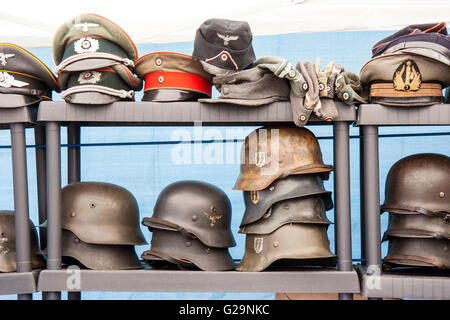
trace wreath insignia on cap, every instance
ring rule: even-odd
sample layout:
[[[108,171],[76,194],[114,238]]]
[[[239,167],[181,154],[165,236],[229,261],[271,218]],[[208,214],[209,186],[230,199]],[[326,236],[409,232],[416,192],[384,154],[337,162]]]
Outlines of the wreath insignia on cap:
[[[394,89],[398,91],[416,91],[420,89],[421,79],[421,75],[418,67],[416,63],[411,60],[407,60],[400,65],[395,72],[393,78]]]

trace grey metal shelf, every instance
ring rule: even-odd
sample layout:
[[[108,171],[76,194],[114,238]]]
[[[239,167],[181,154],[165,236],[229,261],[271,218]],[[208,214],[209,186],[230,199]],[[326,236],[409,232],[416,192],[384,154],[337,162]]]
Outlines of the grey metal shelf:
[[[64,124],[68,122],[76,122],[82,126],[93,125],[97,126],[122,125],[140,125],[155,126],[192,125],[197,122],[206,125],[239,126],[273,124],[293,124],[290,102],[278,102],[261,106],[243,106],[231,104],[212,104],[192,102],[116,102],[112,104],[99,106],[77,105],[60,102],[41,102],[38,114],[38,121],[49,122],[60,122]],[[351,122],[356,119],[355,108],[336,100],[339,116],[335,121],[346,121]],[[312,115],[308,124],[332,123],[323,121]]]
[[[169,270],[116,270],[110,271],[88,270],[81,270],[79,274],[81,286],[79,291],[100,291],[165,292],[297,292],[320,293],[336,293],[341,292],[356,293],[360,292],[359,280],[355,271],[346,272],[333,270],[309,271],[276,271],[254,272],[240,272],[236,271],[220,272]],[[38,285],[38,291],[67,291],[67,278],[73,274],[69,274],[64,270],[43,270],[40,275]]]
[[[47,152],[47,218],[48,224],[47,269],[41,273],[38,289],[47,292],[46,296],[50,299],[60,299],[60,291],[65,290],[67,274],[61,268],[61,200],[60,127],[65,124],[68,128],[68,144],[80,144],[80,126],[190,126],[199,124],[209,126],[236,126],[293,125],[291,106],[289,102],[279,102],[257,107],[252,107],[229,104],[209,104],[194,102],[171,102],[167,103],[147,102],[117,102],[108,105],[96,106],[75,105],[64,102],[42,102],[39,107],[37,120],[46,125]],[[313,116],[309,119],[308,125],[333,125],[334,130],[335,228],[338,262],[338,270],[315,272],[308,271],[247,273],[233,272],[200,272],[143,270],[139,271],[102,271],[82,270],[82,291],[179,291],[183,292],[206,291],[218,291],[309,292],[337,292],[342,299],[350,299],[353,293],[360,291],[357,273],[352,269],[351,244],[349,142],[349,125],[356,120],[355,107],[336,101],[339,117],[333,122],[325,122]],[[68,182],[80,181],[80,147],[68,147]]]
[[[450,125],[450,104],[437,104],[432,106],[418,107],[399,107],[385,106],[377,104],[363,104],[359,106],[357,114],[357,125],[362,126],[374,125],[377,126],[404,126],[437,125]]]
[[[31,272],[24,272],[16,273],[18,272],[4,273],[0,273],[0,295],[24,294],[28,294],[36,292],[37,287],[37,283],[39,272],[39,270],[35,270]]]
[[[376,104],[364,104],[359,106],[357,113],[357,120],[356,124],[362,128],[361,151],[360,157],[361,169],[361,180],[362,184],[361,191],[362,208],[361,213],[363,258],[367,258],[366,269],[360,269],[359,273],[361,280],[362,295],[370,298],[391,297],[400,298],[449,299],[449,292],[450,278],[445,276],[436,277],[419,274],[402,274],[394,272],[383,272],[381,265],[380,189],[379,168],[378,126],[423,126],[450,125],[450,104],[437,104],[432,106],[412,107],[395,107]],[[366,270],[378,270],[378,278],[367,274]],[[373,282],[379,280],[379,287],[374,288]]]
[[[366,297],[387,298],[402,298],[425,299],[441,299],[446,300],[450,299],[450,276],[437,276],[420,274],[412,274],[397,272],[390,272],[382,273],[380,276],[367,274],[367,270],[360,266],[358,273],[361,279],[361,294]]]

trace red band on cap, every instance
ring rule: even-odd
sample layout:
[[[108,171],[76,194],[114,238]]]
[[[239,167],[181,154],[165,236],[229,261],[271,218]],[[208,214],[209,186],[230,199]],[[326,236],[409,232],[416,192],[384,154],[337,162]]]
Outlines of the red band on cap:
[[[155,73],[150,73],[145,76],[145,82],[144,91],[163,88],[170,89],[182,89],[194,91],[204,93],[211,97],[212,90],[212,86],[211,82],[207,79],[201,76],[189,73],[177,72],[153,72]]]

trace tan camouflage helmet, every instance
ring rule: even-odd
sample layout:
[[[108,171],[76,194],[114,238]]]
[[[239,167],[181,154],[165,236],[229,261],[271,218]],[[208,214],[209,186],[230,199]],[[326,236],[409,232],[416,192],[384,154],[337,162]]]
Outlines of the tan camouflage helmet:
[[[294,174],[321,173],[327,176],[329,172],[333,170],[332,165],[325,165],[322,159],[322,155],[318,141],[312,132],[305,128],[295,127],[278,127],[274,128],[264,127],[254,131],[247,136],[241,150],[241,162],[240,173],[234,187],[235,190],[251,191],[262,190],[269,186],[274,180]]]
[[[17,270],[16,257],[16,245],[15,218],[13,211],[2,210],[0,213],[0,272],[13,272]],[[44,259],[38,254],[39,248],[38,239],[36,229],[32,221],[29,219],[29,226],[31,246],[31,264],[33,269],[44,267],[45,263]]]
[[[122,187],[110,183],[98,182],[76,182],[65,186],[62,190],[62,215],[61,224],[63,229],[69,230],[75,234],[79,239],[87,243],[97,244],[122,245],[142,245],[147,243],[140,228],[139,219],[139,210],[137,202],[135,198],[129,191]],[[47,226],[46,221],[42,226]]]
[[[269,234],[246,234],[245,254],[236,270],[241,271],[262,271],[278,260],[282,259],[297,260],[291,262],[296,265],[302,265],[302,259],[309,259],[308,264],[310,264],[312,259],[316,259],[316,265],[320,265],[329,264],[329,258],[335,258],[329,248],[329,240],[327,236],[327,224],[315,224],[293,223],[284,225],[279,228],[275,231]]]

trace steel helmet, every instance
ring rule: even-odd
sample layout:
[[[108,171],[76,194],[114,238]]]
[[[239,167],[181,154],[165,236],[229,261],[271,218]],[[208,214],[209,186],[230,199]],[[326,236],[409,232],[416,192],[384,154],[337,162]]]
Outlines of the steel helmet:
[[[246,209],[242,220],[240,226],[241,227],[257,221],[263,217],[274,203],[284,200],[302,197],[306,197],[316,195],[322,197],[327,211],[333,209],[333,203],[331,197],[331,192],[325,190],[321,176],[316,174],[307,174],[303,175],[293,175],[280,179],[276,180],[266,189],[259,191],[244,191],[243,194]]]
[[[17,270],[16,257],[16,241],[15,222],[14,211],[1,210],[0,213],[0,272],[13,272]],[[45,262],[42,256],[38,255],[39,249],[38,238],[35,226],[31,220],[29,220],[31,262],[32,268],[40,268],[45,266]]]
[[[283,225],[275,231],[269,234],[246,234],[245,254],[236,270],[241,271],[261,271],[265,269],[274,262],[281,259],[294,259],[301,264],[301,259],[317,259],[316,265],[321,265],[331,258],[335,257],[329,249],[329,240],[327,236],[327,229],[328,225],[320,224],[313,224],[294,223]]]
[[[235,264],[227,249],[229,248],[215,248],[204,245],[199,239],[193,238],[187,238],[179,232],[170,231],[161,229],[153,229],[151,244],[151,249],[146,251],[140,256],[152,265],[152,261],[159,261],[162,259],[179,266],[188,265],[194,265],[202,270],[209,271],[222,271],[234,269]]]
[[[162,229],[181,232],[187,236],[192,235],[197,238],[207,246],[218,248],[225,248],[235,246],[235,241],[230,228],[231,222],[231,204],[227,195],[219,188],[209,183],[198,181],[180,181],[171,184],[164,188],[157,199],[154,209],[152,217],[145,217],[141,223],[150,228],[151,232],[155,229]]]
[[[398,237],[390,236],[386,238],[389,240],[388,253],[383,262],[384,267],[400,265],[424,267],[437,267],[441,269],[450,269],[450,241],[441,239],[420,238]]]
[[[387,176],[385,191],[385,201],[381,208],[383,211],[396,212],[409,211],[422,213],[428,215],[444,215],[450,213],[450,157],[440,154],[424,153],[409,156],[402,159],[395,163],[391,168]]]
[[[389,213],[389,219],[388,228],[385,234],[388,236],[398,236],[418,238],[450,239],[450,214],[447,215],[447,220],[439,216],[434,216],[430,217],[416,212],[406,212],[404,213]]]
[[[240,173],[233,189],[249,191],[263,190],[268,186],[276,179],[282,178],[292,174],[319,173],[329,173],[333,168],[332,166],[323,164],[322,155],[318,141],[312,132],[305,128],[301,127],[278,127],[274,128],[264,127],[254,131],[247,136],[241,150],[241,160]]]
[[[67,230],[62,230],[62,249],[63,262],[67,262],[72,263],[67,258],[71,258],[75,259],[87,268],[97,270],[110,270],[133,269],[138,269],[142,267],[133,245],[117,245],[97,244],[87,243],[82,241],[73,233]]]
[[[139,220],[139,211],[138,204],[135,198],[129,191],[122,187],[113,184],[101,182],[76,182],[65,186],[62,190],[62,228],[69,230],[75,234],[83,242],[96,244],[125,245],[142,245],[147,243],[140,228]],[[43,226],[47,226],[45,222]]]
[[[328,225],[333,223],[327,219],[325,207],[324,199],[318,196],[310,196],[303,198],[303,197],[281,201],[276,203],[264,214],[262,218],[257,221],[247,225],[245,225],[240,229],[239,233],[252,234],[267,234],[271,233],[280,227],[286,224],[297,223],[308,223],[323,224]]]

